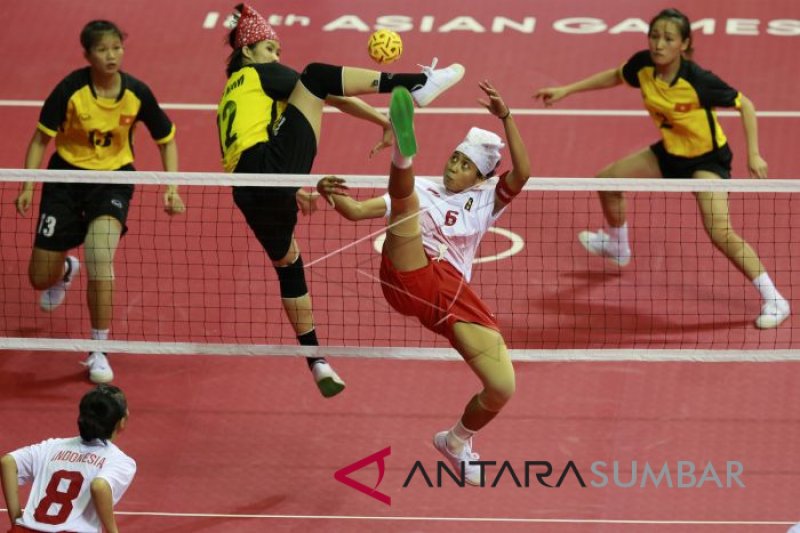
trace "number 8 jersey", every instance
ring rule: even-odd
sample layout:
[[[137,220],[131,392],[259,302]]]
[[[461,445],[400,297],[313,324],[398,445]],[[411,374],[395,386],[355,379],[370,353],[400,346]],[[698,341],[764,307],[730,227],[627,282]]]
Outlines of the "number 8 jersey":
[[[17,524],[33,530],[46,532],[67,531],[78,533],[101,531],[101,524],[91,497],[90,486],[93,479],[100,478],[106,480],[110,485],[115,506],[130,485],[136,472],[136,462],[110,441],[104,443],[98,439],[88,443],[78,437],[59,439],[49,439],[37,444],[21,448],[10,453],[17,464],[19,484],[25,484],[33,479],[33,484],[25,510]]]

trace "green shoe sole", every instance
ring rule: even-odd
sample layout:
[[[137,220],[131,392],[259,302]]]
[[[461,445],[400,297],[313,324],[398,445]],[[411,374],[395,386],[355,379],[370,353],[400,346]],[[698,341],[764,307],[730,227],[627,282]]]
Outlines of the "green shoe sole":
[[[412,97],[409,91],[403,87],[395,87],[392,92],[389,114],[398,147],[401,154],[405,157],[411,157],[417,154],[417,146],[414,131],[413,116],[414,118],[414,105]]]

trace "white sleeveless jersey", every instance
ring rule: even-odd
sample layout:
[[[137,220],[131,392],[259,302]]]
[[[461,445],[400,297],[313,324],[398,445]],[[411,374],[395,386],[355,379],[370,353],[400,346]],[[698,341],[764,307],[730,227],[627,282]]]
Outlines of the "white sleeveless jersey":
[[[435,260],[445,260],[461,272],[467,282],[471,279],[473,261],[483,236],[502,214],[506,207],[493,214],[495,199],[495,189],[498,181],[496,177],[487,180],[479,185],[458,193],[450,193],[443,184],[420,178],[415,178],[415,188],[420,204],[420,222],[422,233],[423,245],[429,255]],[[388,193],[383,196],[387,206],[386,217],[392,211]]]
[[[79,436],[73,438],[49,439],[37,444],[21,448],[11,453],[17,463],[19,484],[25,484],[33,479],[31,492],[22,517],[16,524],[38,531],[48,532],[65,531],[80,533],[95,533],[101,531],[101,523],[91,498],[90,484],[97,476],[107,481],[111,487],[114,505],[118,502],[132,482],[136,469],[136,462],[111,442],[104,443],[98,439],[86,444]]]

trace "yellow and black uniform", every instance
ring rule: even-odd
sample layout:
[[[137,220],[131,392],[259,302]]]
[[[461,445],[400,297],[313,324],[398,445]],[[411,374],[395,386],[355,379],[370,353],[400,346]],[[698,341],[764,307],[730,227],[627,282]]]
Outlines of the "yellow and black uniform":
[[[269,173],[308,174],[311,170],[317,149],[314,131],[302,113],[287,101],[300,77],[299,72],[276,62],[244,66],[232,74],[227,82],[218,107],[217,122],[223,164],[226,171],[237,173]],[[287,253],[297,220],[296,187],[233,187],[234,201],[244,215],[248,224],[272,260],[279,260]]]
[[[175,134],[175,126],[159,106],[148,85],[121,71],[121,86],[117,99],[97,97],[91,82],[90,67],[73,71],[59,83],[44,102],[37,127],[41,132],[55,138],[56,148],[48,163],[48,169],[83,170],[133,170],[134,155],[132,141],[136,123],[141,120],[148,128],[156,143],[163,144],[172,140]],[[89,223],[99,216],[107,215],[117,219],[125,227],[133,186],[129,184],[76,184],[46,183],[43,189],[35,246],[46,250],[64,251],[83,243]]]
[[[741,94],[712,73],[700,67],[690,60],[681,59],[681,64],[675,79],[669,82],[657,78],[654,64],[648,50],[635,53],[621,68],[622,79],[631,86],[640,88],[645,106],[662,135],[662,141],[650,146],[658,158],[664,177],[689,178],[695,170],[708,170],[729,179],[732,155],[728,146],[727,139],[717,119],[714,107],[741,108]]]

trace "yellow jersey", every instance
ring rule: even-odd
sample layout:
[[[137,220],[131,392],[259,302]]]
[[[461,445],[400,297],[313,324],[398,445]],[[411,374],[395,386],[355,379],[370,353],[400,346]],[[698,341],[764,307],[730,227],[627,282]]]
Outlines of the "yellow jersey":
[[[711,72],[703,69],[690,60],[683,59],[675,79],[670,83],[655,77],[655,66],[648,51],[644,50],[633,55],[621,68],[621,76],[628,85],[640,88],[645,106],[662,135],[665,148],[672,155],[684,157],[696,157],[724,146],[727,140],[714,111],[714,107],[732,107],[737,109],[741,108],[741,94]]]
[[[91,83],[90,68],[86,67],[69,74],[58,84],[45,101],[40,114],[38,129],[49,136],[55,137],[56,151],[63,160],[76,167],[91,170],[116,170],[134,161],[133,136],[138,121],[144,122],[156,143],[163,144],[172,140],[175,134],[175,126],[161,108],[148,86],[131,75],[121,72],[121,87],[117,98],[102,98],[97,96]]]

